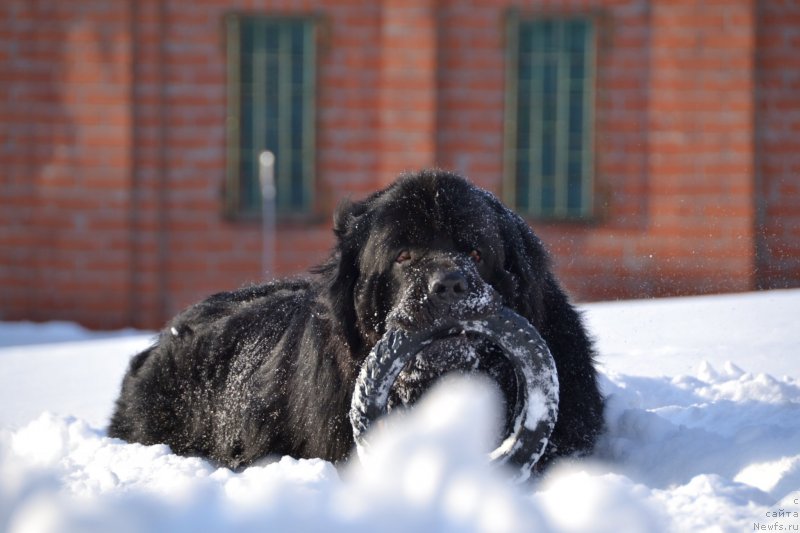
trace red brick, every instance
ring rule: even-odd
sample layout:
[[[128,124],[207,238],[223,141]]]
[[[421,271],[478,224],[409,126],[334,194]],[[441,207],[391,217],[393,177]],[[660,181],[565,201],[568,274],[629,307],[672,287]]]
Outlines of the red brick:
[[[323,260],[331,244],[330,210],[345,194],[364,195],[390,180],[399,170],[437,164],[461,170],[482,186],[502,194],[504,115],[504,19],[511,2],[500,0],[474,3],[389,0],[373,3],[267,1],[268,8],[213,0],[185,9],[181,0],[167,5],[167,18],[161,21],[158,3],[90,0],[81,3],[10,0],[19,16],[12,27],[0,19],[0,85],[11,88],[15,105],[0,110],[0,146],[15,147],[0,154],[1,213],[23,223],[1,231],[0,264],[9,265],[0,279],[1,315],[76,319],[98,327],[130,321],[154,327],[169,314],[203,296],[260,277],[259,223],[235,223],[222,218],[221,188],[225,178],[225,51],[221,17],[229,10],[321,14],[325,19],[319,57],[317,160],[321,221],[283,227],[277,264],[282,274]],[[537,224],[544,239],[554,247],[565,284],[579,297],[647,296],[753,287],[753,173],[760,172],[766,216],[765,247],[779,251],[780,262],[759,264],[760,286],[800,281],[798,187],[791,186],[800,170],[797,142],[800,81],[788,74],[798,70],[796,9],[782,3],[755,4],[746,0],[641,3],[610,0],[565,3],[531,0],[521,14],[603,14],[598,41],[595,178],[600,217],[590,225]],[[35,285],[37,273],[56,267],[59,282],[48,293]],[[70,281],[76,265],[92,265],[91,276]],[[98,296],[102,286],[120,297]],[[19,298],[19,280],[25,280],[25,298]],[[703,249],[713,262],[689,251]],[[11,54],[5,43],[14,43],[20,54]],[[89,281],[98,287],[85,294]]]

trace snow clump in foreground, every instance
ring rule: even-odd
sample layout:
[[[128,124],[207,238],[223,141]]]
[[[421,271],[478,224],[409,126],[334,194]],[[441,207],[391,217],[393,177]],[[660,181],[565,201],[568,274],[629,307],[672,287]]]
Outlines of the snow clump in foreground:
[[[522,486],[513,485],[486,461],[489,429],[497,424],[490,408],[492,395],[477,382],[458,382],[432,392],[415,410],[394,423],[374,442],[366,466],[351,465],[340,473],[327,461],[284,458],[249,467],[238,474],[200,459],[174,456],[167,447],[123,443],[78,419],[45,414],[15,432],[5,432],[0,440],[0,526],[10,532],[113,531],[269,530],[412,531],[573,531],[750,530],[754,523],[771,523],[770,511],[800,510],[793,502],[800,479],[800,387],[796,381],[743,373],[732,366],[719,372],[705,364],[696,377],[626,378],[614,374],[604,380],[608,400],[608,432],[594,458],[556,466],[541,480]],[[786,516],[787,525],[800,521]]]
[[[587,306],[601,355],[601,385],[607,397],[605,433],[592,457],[554,465],[542,478],[517,486],[488,462],[489,436],[497,426],[492,391],[476,382],[454,382],[431,392],[414,410],[386,425],[380,436],[373,439],[365,465],[352,464],[338,470],[327,461],[273,458],[236,473],[200,459],[175,456],[165,445],[144,446],[107,438],[103,426],[128,356],[104,367],[109,351],[133,353],[133,338],[103,339],[0,348],[0,388],[14,393],[0,404],[0,532],[271,531],[455,531],[460,532],[611,531],[800,531],[800,381],[782,371],[798,376],[796,329],[774,329],[800,306],[800,290],[730,297]],[[726,323],[742,323],[736,331],[708,327],[707,317],[720,316],[724,308]],[[652,320],[669,332],[681,320],[681,335],[662,335],[644,322]],[[742,334],[744,327],[771,332],[769,338]],[[66,404],[73,415],[21,414],[61,410]],[[673,372],[691,360],[695,360],[693,371]],[[619,318],[636,306],[643,307],[628,320]],[[63,376],[86,376],[81,386]],[[0,337],[15,326],[0,323]],[[725,354],[735,352],[735,363],[725,362]],[[708,357],[696,357],[691,350],[701,350]]]

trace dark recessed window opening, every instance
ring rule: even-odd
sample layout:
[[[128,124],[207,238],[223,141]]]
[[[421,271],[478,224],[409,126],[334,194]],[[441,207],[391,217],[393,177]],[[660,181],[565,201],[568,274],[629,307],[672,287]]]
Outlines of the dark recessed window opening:
[[[276,189],[276,205],[278,214],[307,213],[311,209],[314,191],[315,145],[315,106],[316,80],[315,25],[312,19],[232,16],[227,17],[228,83],[228,160],[226,202],[229,214],[246,216],[260,214],[262,200],[259,179],[259,154],[266,149],[275,154],[274,172]]]
[[[506,200],[523,214],[545,218],[586,218],[592,215],[594,154],[593,145],[595,60],[595,30],[591,19],[582,18],[522,20],[513,15],[509,20],[507,66],[505,183],[504,188]]]

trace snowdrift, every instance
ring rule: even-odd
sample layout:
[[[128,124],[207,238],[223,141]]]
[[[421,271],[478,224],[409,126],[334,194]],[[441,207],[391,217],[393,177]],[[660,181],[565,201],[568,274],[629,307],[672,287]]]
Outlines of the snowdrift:
[[[175,456],[166,446],[142,446],[108,438],[104,430],[128,357],[149,344],[152,335],[132,332],[97,336],[68,325],[0,324],[0,420],[0,530],[13,532],[104,531],[597,531],[709,531],[800,530],[800,396],[797,319],[800,290],[743,295],[584,305],[590,329],[598,340],[603,388],[608,398],[605,434],[594,456],[557,465],[542,478],[521,486],[510,483],[506,474],[487,464],[486,451],[495,417],[492,393],[475,382],[454,381],[432,391],[411,414],[393,422],[375,441],[368,461],[338,470],[325,461],[272,457],[237,473],[199,459]]]

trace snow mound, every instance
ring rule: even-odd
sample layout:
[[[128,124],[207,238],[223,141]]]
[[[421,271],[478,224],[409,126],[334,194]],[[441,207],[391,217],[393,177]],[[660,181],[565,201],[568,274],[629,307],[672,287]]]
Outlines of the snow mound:
[[[268,525],[271,530],[398,531],[452,529],[458,531],[519,531],[534,523],[544,523],[538,510],[508,483],[506,477],[487,463],[490,429],[497,425],[495,390],[478,381],[465,381],[437,388],[411,413],[392,423],[375,439],[368,466],[350,465],[341,478],[332,464],[319,460],[296,460],[287,457],[253,466],[236,473],[203,460],[173,455],[166,445],[144,446],[112,439],[78,419],[45,413],[20,430],[4,434],[0,442],[0,501],[6,502],[0,512],[0,528],[11,532],[112,531],[196,531],[261,530]]]
[[[176,456],[165,445],[144,446],[113,439],[79,419],[46,413],[17,431],[3,433],[0,442],[0,528],[14,533],[84,531],[206,531],[249,530],[406,531],[665,531],[750,528],[760,520],[767,524],[770,513],[800,508],[793,504],[800,476],[800,386],[796,381],[724,369],[718,371],[705,363],[693,377],[645,378],[607,374],[602,381],[608,397],[606,434],[593,458],[562,463],[528,485],[514,486],[506,473],[490,465],[485,456],[498,423],[496,390],[479,380],[447,380],[424,398],[419,407],[384,424],[376,436],[366,464],[351,464],[340,472],[327,461],[275,458],[236,473],[203,460]]]
[[[700,364],[696,375],[658,378],[623,376],[608,372],[603,381],[604,392],[607,396],[606,417],[608,429],[596,455],[617,465],[617,470],[653,487],[663,488],[689,483],[697,475],[715,475],[734,480],[754,479],[755,474],[739,474],[753,464],[767,462],[787,465],[779,473],[774,466],[770,484],[760,481],[751,485],[765,490],[776,501],[786,496],[788,491],[779,489],[785,476],[794,476],[791,458],[800,458],[800,381],[787,377],[780,380],[768,375],[747,373],[729,363],[719,372],[706,362]]]
[[[351,464],[339,471],[327,461],[273,458],[236,473],[200,459],[176,456],[165,446],[142,446],[108,438],[104,430],[129,356],[150,344],[150,334],[97,339],[62,325],[46,327],[38,345],[31,345],[31,325],[0,324],[0,371],[0,532],[31,532],[334,531],[569,532],[666,531],[796,531],[800,529],[800,392],[796,311],[800,306],[800,291],[777,291],[747,295],[598,304],[585,307],[601,356],[601,385],[608,399],[605,414],[606,430],[593,456],[556,464],[543,477],[515,486],[504,472],[491,466],[486,458],[497,423],[492,390],[472,382],[453,382],[435,390],[406,415],[389,422],[373,440],[367,464]]]

